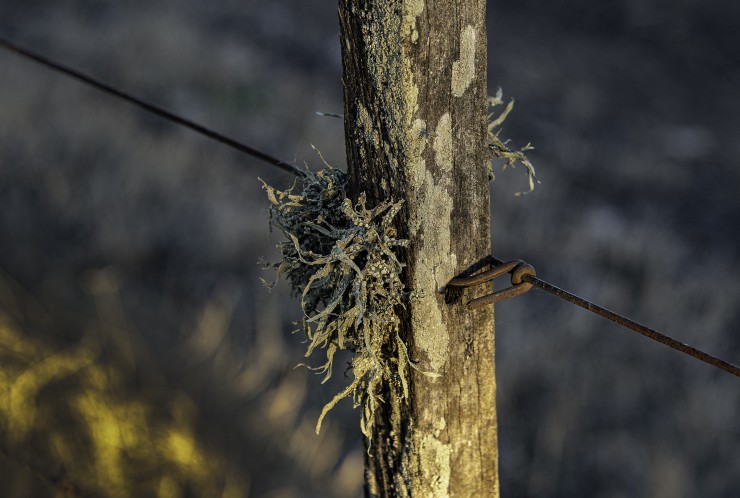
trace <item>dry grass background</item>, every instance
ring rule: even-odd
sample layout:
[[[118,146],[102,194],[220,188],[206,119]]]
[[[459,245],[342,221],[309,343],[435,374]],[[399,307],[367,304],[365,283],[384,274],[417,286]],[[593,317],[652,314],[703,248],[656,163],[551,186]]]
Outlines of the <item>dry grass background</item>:
[[[268,235],[265,200],[256,176],[287,187],[290,177],[7,54],[0,54],[0,430],[0,475],[4,497],[55,497],[60,487],[49,478],[76,484],[90,496],[359,496],[363,476],[357,414],[345,403],[331,414],[319,439],[311,432],[320,409],[342,383],[322,386],[304,370],[293,370],[303,347],[291,331],[300,306],[280,288],[268,295],[260,285],[259,257],[275,258],[276,235]],[[531,140],[542,185],[530,196],[513,197],[526,184],[521,172],[499,172],[493,187],[494,248],[498,257],[528,259],[544,278],[734,362],[740,361],[738,254],[740,215],[740,120],[738,34],[740,7],[731,2],[616,0],[599,3],[571,0],[553,5],[530,1],[489,4],[490,89],[499,85],[518,102],[503,131],[520,146]],[[496,307],[502,490],[503,496],[666,497],[734,497],[740,485],[740,382],[535,291]],[[344,165],[342,121],[315,115],[315,111],[341,112],[341,69],[335,2],[247,1],[50,2],[6,0],[0,4],[0,33],[283,158],[320,164],[309,147],[314,143],[332,164]]]

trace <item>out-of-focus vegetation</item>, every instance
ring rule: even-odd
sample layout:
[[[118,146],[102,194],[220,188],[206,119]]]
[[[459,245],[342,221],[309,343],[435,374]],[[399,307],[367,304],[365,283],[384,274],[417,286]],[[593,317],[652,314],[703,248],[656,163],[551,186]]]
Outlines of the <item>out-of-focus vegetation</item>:
[[[0,480],[4,496],[23,497],[82,496],[184,496],[359,497],[363,458],[356,413],[347,401],[334,408],[317,438],[313,430],[322,406],[347,383],[335,357],[335,381],[323,386],[304,369],[293,370],[306,348],[291,322],[300,318],[300,305],[280,286],[268,294],[261,286],[258,259],[277,260],[258,176],[277,187],[288,187],[294,179],[5,53],[0,53],[0,412]],[[730,360],[740,362],[740,285],[737,274],[740,215],[740,100],[737,96],[740,4],[729,2],[634,0],[540,2],[491,2],[489,94],[500,86],[517,99],[517,110],[504,122],[503,133],[517,149],[531,141],[538,148],[528,153],[543,184],[523,198],[512,195],[527,188],[519,173],[498,172],[493,187],[494,248],[498,258],[526,258],[544,278]],[[570,497],[734,497],[740,485],[740,387],[736,380],[534,291],[496,306],[502,491],[503,496]],[[315,157],[309,146],[315,143],[332,165],[344,158],[342,120],[314,114],[341,112],[341,68],[335,3],[290,0],[223,2],[156,0],[145,2],[50,2],[10,0],[0,3],[0,33],[288,160]]]
[[[489,80],[517,98],[517,109],[507,120],[503,131],[517,145],[531,141],[537,148],[529,153],[542,185],[522,199],[510,197],[506,174],[498,174],[493,186],[494,250],[499,258],[523,258],[533,265],[541,277],[735,363],[740,363],[740,230],[740,144],[735,138],[740,132],[740,56],[735,48],[739,42],[740,4],[726,1],[628,1],[543,3],[528,0],[490,6],[495,18],[489,32]],[[735,379],[536,291],[496,307],[502,496],[665,497],[733,497],[740,487],[740,428],[735,414],[740,410],[740,383]]]
[[[261,285],[259,258],[274,259],[276,238],[268,238],[267,206],[258,176],[276,185],[289,185],[293,178],[8,54],[0,54],[0,266],[4,291],[0,298],[7,342],[3,341],[0,474],[4,497],[55,497],[60,484],[79,487],[80,496],[357,496],[362,482],[362,451],[359,435],[343,428],[351,406],[339,406],[318,437],[313,432],[322,405],[343,385],[341,358],[337,358],[337,382],[321,386],[305,369],[293,370],[302,357],[300,337],[290,335],[301,310],[281,286],[269,293]],[[315,117],[314,110],[337,111],[342,89],[324,64],[327,58],[339,69],[334,13],[316,14],[313,8],[239,4],[212,6],[193,2],[101,3],[3,2],[0,6],[0,30],[3,34],[288,160],[304,155],[311,141],[328,144],[322,150],[341,159],[341,120]],[[305,30],[287,27],[299,20],[308,22]],[[324,25],[329,34],[313,31]]]
[[[3,323],[0,332],[2,354],[0,423],[6,436],[3,452],[8,460],[15,461],[17,456],[27,455],[22,468],[39,479],[38,485],[66,484],[86,494],[92,491],[112,497],[139,496],[177,497],[187,490],[193,495],[234,497],[245,496],[246,486],[238,472],[198,443],[195,433],[195,417],[198,408],[187,395],[173,391],[163,393],[156,403],[141,393],[126,396],[123,375],[101,362],[101,348],[94,334],[89,334],[69,349],[35,340],[9,323]]]
[[[241,497],[251,495],[255,470],[277,459],[283,472],[292,472],[292,480],[324,481],[317,485],[332,497],[356,493],[362,461],[357,451],[340,461],[343,437],[332,424],[317,438],[313,431],[317,410],[301,413],[306,385],[305,373],[288,371],[283,358],[286,349],[274,324],[266,323],[256,334],[254,348],[242,357],[233,354],[225,338],[234,309],[233,289],[225,290],[202,308],[192,333],[169,352],[191,382],[168,382],[152,362],[151,354],[139,335],[124,328],[115,278],[107,269],[92,276],[91,291],[102,318],[86,324],[79,339],[63,342],[54,337],[55,316],[43,316],[47,310],[6,277],[0,283],[1,296],[6,309],[0,317],[0,424],[3,436],[0,454],[6,496],[62,496],[63,489],[71,496],[153,496],[165,498],[185,496]],[[194,393],[191,384],[220,379],[208,395]],[[240,425],[227,427],[240,433],[222,433],[224,427],[211,427],[216,420],[236,418]],[[45,318],[52,328],[42,333],[25,318],[32,313],[34,320]],[[288,484],[277,488],[278,496],[302,496],[298,489]],[[219,406],[209,399],[216,394],[233,397],[233,404]],[[202,363],[208,364],[208,379],[196,371]]]

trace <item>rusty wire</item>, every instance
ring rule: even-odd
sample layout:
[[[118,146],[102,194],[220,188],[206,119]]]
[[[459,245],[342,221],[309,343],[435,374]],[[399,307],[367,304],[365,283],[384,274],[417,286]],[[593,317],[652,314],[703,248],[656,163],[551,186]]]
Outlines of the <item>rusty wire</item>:
[[[492,256],[488,256],[476,267],[491,266],[489,270],[472,275],[462,275],[452,279],[446,287],[469,287],[490,281],[497,277],[507,273],[511,273],[512,286],[502,290],[472,300],[467,303],[468,309],[476,309],[526,292],[532,288],[536,287],[570,303],[581,307],[642,335],[735,376],[740,378],[740,367],[686,344],[666,335],[551,284],[537,277],[534,268],[520,260],[504,262]]]

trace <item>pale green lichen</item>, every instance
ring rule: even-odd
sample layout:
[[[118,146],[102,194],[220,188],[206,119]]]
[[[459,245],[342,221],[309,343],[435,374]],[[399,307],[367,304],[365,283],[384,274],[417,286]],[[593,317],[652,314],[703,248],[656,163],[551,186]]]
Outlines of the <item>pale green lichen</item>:
[[[497,117],[493,111],[489,113],[488,136],[488,146],[492,153],[492,157],[489,163],[489,174],[492,180],[494,178],[493,169],[493,160],[496,158],[505,160],[502,170],[509,166],[514,167],[518,163],[524,166],[528,175],[529,192],[534,191],[535,183],[539,183],[536,177],[534,168],[525,153],[535,148],[529,143],[518,150],[512,150],[507,145],[509,141],[502,141],[499,136],[501,126],[513,108],[515,100],[511,99],[504,109]],[[496,96],[488,98],[488,105],[490,109],[503,104],[502,91],[500,87],[497,92]],[[517,192],[515,195],[520,196],[528,192]]]
[[[382,399],[379,394],[382,384],[397,383],[402,388],[403,396],[408,397],[408,366],[412,366],[404,343],[399,336],[398,307],[402,307],[408,296],[401,279],[403,265],[394,253],[408,241],[398,239],[392,222],[401,207],[401,202],[385,202],[373,208],[367,208],[364,194],[354,204],[346,195],[346,173],[328,166],[317,173],[305,172],[300,191],[296,188],[280,191],[264,183],[271,206],[271,224],[280,228],[288,239],[278,245],[283,260],[275,265],[279,277],[285,275],[295,293],[300,295],[304,316],[302,327],[308,341],[306,358],[319,349],[325,349],[326,362],[311,369],[324,374],[324,382],[331,377],[334,354],[340,350],[348,350],[353,353],[351,364],[355,379],[323,408],[316,427],[318,434],[324,415],[343,398],[351,395],[356,406],[363,406],[361,430],[369,438],[372,430],[375,410]]]
[[[423,437],[419,450],[420,458],[426,462],[422,467],[423,486],[427,496],[434,498],[450,497],[449,493],[451,473],[451,464],[452,450],[449,444],[445,444],[432,434],[428,434]]]
[[[452,69],[451,87],[452,93],[455,97],[462,97],[472,82],[476,73],[475,68],[476,31],[473,26],[468,25],[460,32],[460,37],[459,48],[460,52],[458,60],[453,62]]]
[[[453,167],[452,127],[452,122],[450,113],[444,113],[439,120],[434,135],[433,147],[435,152],[435,162],[443,171],[448,173],[452,171]]]

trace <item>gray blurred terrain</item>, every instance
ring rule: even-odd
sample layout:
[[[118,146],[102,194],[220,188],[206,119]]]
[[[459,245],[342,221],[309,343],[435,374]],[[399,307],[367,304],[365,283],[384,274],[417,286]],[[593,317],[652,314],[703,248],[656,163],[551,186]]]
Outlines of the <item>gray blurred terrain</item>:
[[[326,386],[306,370],[292,368],[303,359],[301,337],[291,334],[300,306],[281,285],[269,294],[262,285],[259,259],[274,260],[278,234],[269,234],[265,200],[258,177],[276,186],[290,186],[292,177],[7,53],[0,53],[0,388],[0,497],[100,496],[360,497],[363,456],[357,414],[348,400],[332,412],[319,438],[312,431],[321,406],[346,382],[339,371]],[[740,4],[729,1],[573,0],[558,2],[489,2],[489,86],[518,101],[502,132],[516,147],[531,142],[541,186],[522,198],[513,194],[527,187],[523,170],[496,171],[492,207],[495,255],[528,260],[545,279],[731,361],[740,363],[740,140]],[[536,291],[496,307],[502,496],[513,497],[736,497],[740,489],[740,381]],[[344,167],[343,122],[314,112],[342,113],[341,64],[335,3],[290,0],[205,2],[164,0],[133,2],[3,0],[0,4],[0,34],[291,162],[321,167],[313,143],[331,164]]]

